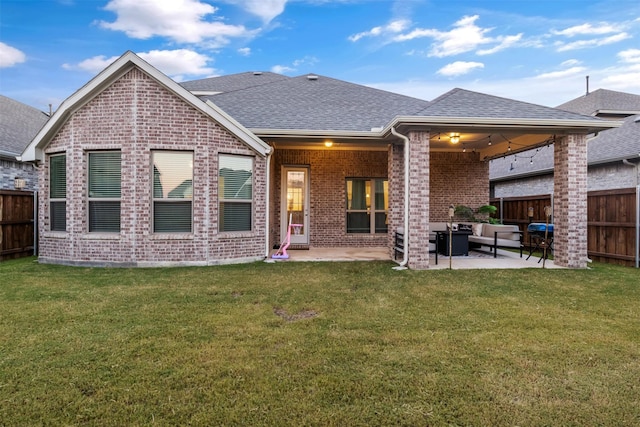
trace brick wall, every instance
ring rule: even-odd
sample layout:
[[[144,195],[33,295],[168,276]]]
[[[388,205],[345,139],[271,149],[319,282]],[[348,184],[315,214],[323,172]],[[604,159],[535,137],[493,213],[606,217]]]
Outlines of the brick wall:
[[[270,227],[271,245],[280,244],[282,177],[282,166],[305,166],[309,168],[310,180],[310,210],[309,214],[310,228],[309,232],[310,246],[321,247],[350,247],[383,246],[387,245],[387,234],[359,234],[346,233],[346,178],[388,178],[387,151],[365,151],[326,149],[320,150],[278,149],[274,152],[271,184],[273,189]]]
[[[14,184],[16,176],[25,180],[25,184],[24,191],[33,191],[37,189],[38,181],[38,174],[36,169],[32,164],[22,163],[15,161],[4,159],[0,159],[0,190],[14,190],[15,188]]]
[[[448,221],[448,208],[451,204],[456,205],[464,205],[475,208],[489,203],[489,164],[479,160],[479,154],[471,152],[464,153],[460,152],[432,152],[430,160],[430,221],[435,222]]]
[[[215,122],[164,88],[140,70],[134,68],[77,111],[61,129],[45,150],[46,154],[66,152],[67,158],[67,232],[51,232],[48,209],[48,155],[40,175],[40,254],[42,262],[60,262],[72,264],[117,265],[200,265],[261,259],[265,251],[265,160]],[[193,183],[193,232],[185,234],[154,234],[151,228],[151,151],[156,149],[185,150],[194,152]],[[122,168],[121,233],[89,233],[87,226],[87,151],[104,149],[121,149]],[[254,156],[254,184],[253,231],[241,233],[218,233],[217,203],[218,153]]]

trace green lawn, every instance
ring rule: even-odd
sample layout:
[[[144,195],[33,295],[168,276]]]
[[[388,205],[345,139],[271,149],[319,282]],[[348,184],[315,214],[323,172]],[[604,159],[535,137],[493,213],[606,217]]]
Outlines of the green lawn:
[[[102,269],[40,265],[31,258],[0,263],[0,425],[292,425],[529,426],[640,425],[640,270],[595,263],[590,270],[486,270],[392,271],[390,263],[267,263],[203,268],[148,269]]]

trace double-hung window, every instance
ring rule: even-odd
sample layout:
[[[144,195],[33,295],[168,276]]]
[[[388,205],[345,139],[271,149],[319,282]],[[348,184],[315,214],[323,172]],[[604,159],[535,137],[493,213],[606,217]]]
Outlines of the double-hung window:
[[[66,154],[60,154],[58,155],[53,155],[49,157],[49,172],[50,190],[49,194],[50,206],[49,212],[50,220],[50,231],[66,231]]]
[[[219,174],[218,178],[219,202],[219,232],[248,231],[252,230],[253,181],[253,158],[244,156],[219,155]]]
[[[193,152],[155,151],[152,153],[153,173],[153,233],[192,233],[193,167]]]
[[[100,152],[89,152],[88,157],[88,228],[89,232],[120,232],[121,182],[121,151],[102,151]]]
[[[346,210],[347,233],[387,233],[388,194],[388,181],[385,179],[354,179],[346,180],[347,205]]]

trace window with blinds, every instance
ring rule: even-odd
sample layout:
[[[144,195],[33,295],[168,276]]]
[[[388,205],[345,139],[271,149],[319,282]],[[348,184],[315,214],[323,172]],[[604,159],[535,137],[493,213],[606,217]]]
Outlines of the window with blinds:
[[[153,232],[158,233],[188,233],[192,231],[193,169],[193,152],[159,151],[153,151],[152,155],[153,169],[152,183],[153,201]]]
[[[253,172],[253,158],[244,156],[219,155],[219,164],[218,190],[219,198],[219,232],[248,231],[252,229]]]
[[[88,224],[89,232],[120,232],[121,182],[121,151],[105,151],[103,152],[89,152],[88,157]]]
[[[66,154],[54,155],[49,157],[49,175],[50,187],[49,198],[50,208],[49,206],[50,228],[51,231],[66,231]]]

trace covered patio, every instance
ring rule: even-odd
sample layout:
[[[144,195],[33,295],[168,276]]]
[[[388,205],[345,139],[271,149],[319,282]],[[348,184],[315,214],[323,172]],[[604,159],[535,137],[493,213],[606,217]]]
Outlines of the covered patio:
[[[289,259],[276,261],[278,262],[329,262],[352,261],[388,261],[394,259],[389,256],[388,247],[370,247],[366,248],[344,247],[319,247],[306,250],[288,250]],[[451,263],[451,269],[508,269],[543,268],[543,264],[539,256],[532,255],[528,259],[528,251],[524,253],[521,259],[518,253],[498,249],[497,258],[493,258],[493,254],[484,250],[470,250],[468,256],[452,256]],[[438,264],[435,263],[435,255],[430,253],[429,270],[449,269],[449,256],[438,255]],[[547,259],[544,264],[544,268],[564,268],[554,264],[553,260]],[[269,257],[266,262],[276,262]]]

